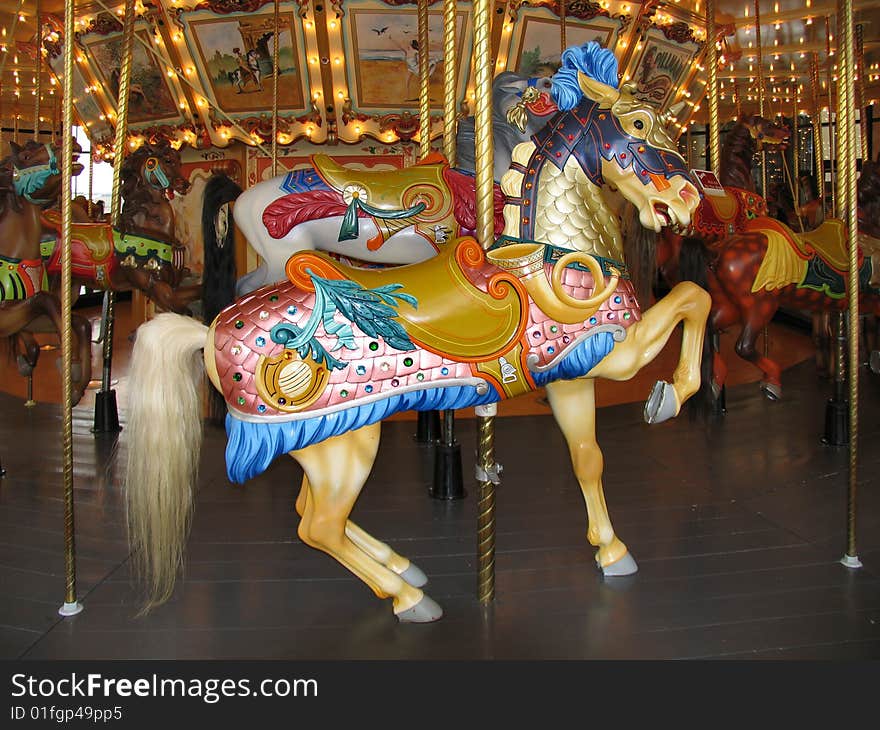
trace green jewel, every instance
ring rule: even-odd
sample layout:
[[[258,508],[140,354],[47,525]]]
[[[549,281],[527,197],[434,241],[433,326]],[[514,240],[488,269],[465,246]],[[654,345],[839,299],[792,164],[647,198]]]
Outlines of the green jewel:
[[[236,329],[240,329],[244,326],[244,322],[241,320],[236,320],[234,325]]]
[[[233,376],[233,380],[237,382],[241,381],[242,377],[241,373],[234,373]]]

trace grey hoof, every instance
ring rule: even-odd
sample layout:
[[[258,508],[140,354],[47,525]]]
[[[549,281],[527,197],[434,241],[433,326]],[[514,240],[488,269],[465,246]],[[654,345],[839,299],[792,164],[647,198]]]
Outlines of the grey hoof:
[[[429,623],[437,620],[441,618],[443,614],[442,608],[431,598],[426,595],[418,603],[409,609],[397,614],[399,621],[403,623]]]
[[[603,575],[607,577],[616,577],[634,574],[639,570],[636,562],[629,552],[615,562],[607,566],[602,567]]]
[[[664,381],[657,381],[653,387],[645,406],[644,413],[644,418],[647,423],[652,424],[660,423],[669,419],[675,416],[677,411],[676,395],[672,385]]]
[[[782,390],[780,386],[775,384],[764,381],[761,381],[760,386],[762,391],[767,398],[772,401],[777,401],[781,399],[782,395]]]
[[[428,579],[425,573],[413,563],[410,563],[409,567],[400,574],[400,577],[412,587],[419,588],[427,584]]]
[[[875,374],[880,374],[880,351],[875,350],[870,353],[869,360],[869,367],[871,371]]]
[[[16,360],[17,366],[19,373],[22,377],[29,377],[33,372],[35,366],[28,361],[23,355],[17,355]]]

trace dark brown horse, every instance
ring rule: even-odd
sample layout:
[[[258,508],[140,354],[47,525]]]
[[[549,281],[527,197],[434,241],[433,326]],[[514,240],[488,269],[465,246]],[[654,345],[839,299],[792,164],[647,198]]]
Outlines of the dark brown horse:
[[[719,167],[719,180],[727,195],[704,195],[688,229],[680,232],[665,228],[657,241],[656,264],[658,272],[671,287],[679,281],[679,257],[684,238],[695,238],[708,244],[739,230],[751,219],[768,213],[766,203],[757,193],[752,173],[754,154],[775,148],[784,148],[790,137],[789,129],[765,118],[753,115],[739,120],[727,133],[722,146]]]
[[[162,309],[185,314],[191,302],[200,297],[201,289],[199,285],[180,286],[186,272],[184,265],[185,248],[176,240],[173,210],[169,201],[175,193],[183,194],[189,189],[189,182],[182,176],[180,154],[168,144],[145,143],[125,159],[121,171],[121,194],[123,201],[118,230],[105,223],[75,223],[73,227],[73,267],[75,280],[92,288],[119,291],[136,289],[143,292]],[[60,249],[50,253],[46,267],[51,276],[60,272]],[[60,214],[50,211],[43,216],[44,225],[60,233]]]
[[[847,307],[846,284],[848,277],[848,246],[844,222],[837,219],[828,219],[818,228],[803,234],[797,233],[775,219],[763,217],[749,222],[744,230],[701,250],[704,255],[702,269],[712,300],[712,309],[709,319],[710,330],[717,333],[739,324],[742,328],[736,344],[737,354],[760,369],[764,375],[760,386],[769,399],[775,400],[782,396],[780,365],[756,349],[756,339],[781,305],[813,312],[838,311]],[[867,313],[880,315],[880,165],[869,162],[863,166],[858,183],[860,266],[860,308]],[[724,383],[726,371],[722,360],[716,355],[714,362],[713,387],[717,392]]]
[[[31,332],[42,331],[49,325],[60,334],[62,330],[61,303],[57,289],[51,290],[46,276],[40,249],[43,208],[58,199],[61,183],[57,146],[40,144],[31,141],[22,146],[10,142],[12,153],[0,162],[0,335],[20,340],[22,351],[18,359],[20,368],[25,375],[35,367],[39,349]],[[73,405],[80,400],[91,377],[90,325],[87,318],[74,314],[72,318],[73,344],[72,399]],[[74,163],[74,175],[83,170],[82,164]]]

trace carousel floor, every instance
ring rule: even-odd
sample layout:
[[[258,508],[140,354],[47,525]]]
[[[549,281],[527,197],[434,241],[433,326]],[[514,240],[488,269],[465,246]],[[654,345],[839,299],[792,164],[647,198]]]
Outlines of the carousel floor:
[[[871,446],[880,435],[880,378],[862,377],[858,543],[863,569],[849,570],[837,562],[845,550],[848,452],[819,444],[830,383],[818,379],[809,360],[785,371],[785,401],[767,403],[752,383],[730,388],[727,415],[706,424],[685,417],[652,428],[641,421],[641,403],[625,403],[599,409],[599,438],[605,452],[605,491],[614,526],[639,563],[640,572],[628,578],[602,579],[585,538],[585,514],[562,437],[546,412],[497,419],[496,456],[506,469],[497,497],[497,597],[485,608],[475,600],[475,497],[443,504],[427,497],[432,452],[413,443],[411,421],[386,423],[376,467],[357,506],[353,519],[419,564],[430,577],[428,592],[446,609],[444,619],[432,625],[399,625],[390,609],[336,562],[298,542],[294,508],[301,472],[291,459],[278,459],[267,472],[241,488],[228,485],[223,464],[224,433],[208,426],[185,578],[168,604],[141,618],[132,582],[116,463],[127,447],[125,429],[117,439],[91,435],[92,412],[87,402],[74,409],[78,594],[85,611],[70,619],[57,617],[64,591],[60,407],[48,402],[25,410],[19,397],[0,393],[0,458],[8,473],[0,482],[0,571],[5,599],[0,606],[0,657],[38,659],[208,658],[335,659],[628,659],[641,658],[880,659],[880,453]],[[474,420],[461,419],[459,429],[466,479],[473,473]],[[124,426],[124,376],[120,376],[121,418]]]

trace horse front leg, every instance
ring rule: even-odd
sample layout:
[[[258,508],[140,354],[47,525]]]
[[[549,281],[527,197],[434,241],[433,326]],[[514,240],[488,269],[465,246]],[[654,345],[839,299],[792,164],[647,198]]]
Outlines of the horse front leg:
[[[602,484],[604,460],[595,435],[595,384],[592,378],[573,380],[561,380],[546,385],[547,396],[554,416],[567,442],[575,475],[581,488],[588,515],[588,527],[587,536],[590,543],[598,548],[595,559],[605,576],[619,576],[631,574],[637,571],[637,566],[623,542],[615,535],[607,510]]]
[[[347,533],[350,512],[373,466],[379,442],[380,424],[374,424],[326,440],[290,454],[304,469],[303,491],[296,506],[303,511],[298,533],[303,542],[329,554],[363,581],[381,598],[392,597],[394,612],[400,621],[422,623],[437,620],[442,616],[442,609],[419,589],[366,553]]]
[[[679,361],[674,371],[672,383],[657,381],[645,405],[645,420],[649,423],[659,423],[677,415],[686,400],[700,389],[701,377],[701,365],[707,318],[710,312],[711,300],[707,292],[692,282],[683,282],[678,284],[663,298],[643,313],[642,319],[627,331],[626,339],[618,345],[589,373],[590,377],[601,377],[613,380],[628,380],[656,358],[679,322],[683,322],[682,344]]]

